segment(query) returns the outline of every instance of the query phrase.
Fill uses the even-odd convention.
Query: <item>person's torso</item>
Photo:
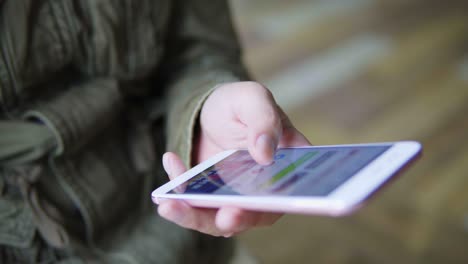
[[[121,114],[128,109],[122,82],[126,89],[139,89],[141,82],[152,75],[160,62],[164,49],[164,39],[170,11],[170,0],[5,0],[0,2],[0,120],[13,120],[36,119],[52,128],[59,142],[57,156],[43,168],[41,173],[51,180],[49,190],[41,199],[53,200],[53,205],[67,212],[67,216],[75,215],[74,211],[79,211],[80,221],[84,222],[88,238],[103,229],[142,196],[138,192],[150,181],[144,173],[149,168],[136,168],[132,159],[148,152],[148,126],[136,118],[131,130]],[[4,232],[10,235],[19,232],[13,228]],[[15,223],[17,218],[3,220]],[[132,150],[138,152],[132,157]]]
[[[170,1],[164,0],[60,0],[9,0],[0,2],[0,105],[7,111],[12,111],[22,103],[38,97],[47,92],[48,81],[58,78],[65,71],[70,71],[75,78],[96,76],[115,78],[119,80],[131,80],[143,78],[151,73],[157,65],[164,49],[163,42],[170,10]]]

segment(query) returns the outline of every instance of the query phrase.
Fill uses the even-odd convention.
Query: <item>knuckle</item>
[[[271,91],[267,88],[261,84],[256,82],[251,82],[250,84],[250,88],[254,90],[259,96],[263,96],[267,98],[272,99],[273,97],[273,95]]]
[[[242,87],[250,92],[253,92],[257,94],[262,95],[271,94],[271,93],[266,87],[259,83],[254,81],[247,81],[241,83]]]

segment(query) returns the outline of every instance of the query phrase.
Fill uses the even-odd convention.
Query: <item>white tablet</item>
[[[251,210],[288,213],[329,215],[336,216],[343,215],[351,212],[358,207],[384,184],[418,156],[421,151],[421,146],[418,142],[408,141],[401,142],[324,146],[278,149],[274,157],[273,163],[267,166],[259,165],[254,161],[246,150],[232,150],[223,152],[194,167],[175,179],[160,187],[152,192],[152,199],[156,203],[161,199],[181,199],[194,206],[203,207],[219,207],[229,205]]]

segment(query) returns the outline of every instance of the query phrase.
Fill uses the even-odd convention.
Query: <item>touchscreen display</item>
[[[284,195],[307,196],[324,196],[328,194],[389,148],[391,146],[352,146],[348,147],[314,147],[298,149],[281,149],[277,150],[272,164],[265,166],[257,164],[245,150],[238,151],[192,178],[184,184],[172,190],[171,193],[210,194],[237,195]]]

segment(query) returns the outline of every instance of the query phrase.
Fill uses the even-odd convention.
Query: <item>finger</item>
[[[281,214],[254,212],[232,207],[224,207],[218,210],[216,209],[211,209],[195,208],[182,201],[170,200],[162,200],[158,208],[158,212],[160,216],[168,220],[185,228],[196,230],[200,232],[216,236],[222,236],[229,237],[247,230],[253,227],[266,226],[274,224],[282,215]]]
[[[260,85],[254,83],[249,88],[248,92],[236,109],[239,119],[247,128],[247,145],[249,152],[258,163],[265,165],[271,163],[280,138],[282,133],[282,127],[280,113],[277,111],[277,107],[272,95],[267,89]]]
[[[172,180],[178,176],[182,174],[187,170],[182,160],[174,153],[170,152],[166,152],[163,156],[162,158],[163,166],[170,179]]]
[[[219,230],[216,226],[215,221],[217,209],[211,209],[197,208],[193,207],[186,203],[182,201],[170,200],[165,200],[160,203],[158,208],[158,212],[160,216],[180,226],[197,231],[215,236],[223,236],[227,234],[223,231]]]
[[[239,208],[231,207],[221,207],[216,216],[216,225],[218,229],[228,234],[234,234],[242,232],[249,229],[253,227],[266,226],[271,225],[277,221],[283,214],[267,213],[244,210]]]
[[[241,209],[233,207],[221,207],[217,213],[215,221],[217,228],[228,234],[242,232],[248,227],[249,223],[254,222],[251,216],[247,216],[245,211]]]

